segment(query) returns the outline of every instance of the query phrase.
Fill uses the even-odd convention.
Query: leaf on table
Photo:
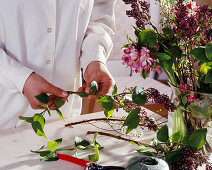
[[[90,142],[80,137],[75,137],[75,147],[82,146],[84,146],[85,147],[90,145]]]
[[[49,141],[47,144],[47,148],[52,152],[54,152],[58,147],[58,143],[55,141]]]
[[[41,159],[39,160],[44,161],[56,161],[60,159],[57,157],[57,154],[48,150],[49,151],[44,151],[40,153]]]
[[[89,155],[89,161],[96,162],[99,160],[99,152],[97,144],[94,148],[93,148],[96,153],[92,155]]]

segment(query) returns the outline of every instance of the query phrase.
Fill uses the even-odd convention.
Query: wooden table
[[[13,129],[4,130],[0,130],[0,170],[59,170],[68,170],[66,169],[75,170],[83,170],[83,167],[61,160],[54,162],[40,162],[40,156],[36,154],[30,152],[30,150],[38,150],[41,146],[46,144],[46,140],[42,137],[37,137],[30,126],[24,126]],[[87,139],[92,141],[94,135],[86,135],[87,131],[106,131],[111,128],[108,124],[101,122],[97,122],[90,124],[84,124],[76,125],[71,128],[65,127],[63,122],[59,120],[54,121],[47,121],[45,131],[49,133],[45,134],[52,140],[62,137],[64,142],[62,146],[73,146],[74,142],[74,137],[79,136]],[[103,136],[98,136],[97,141],[106,148],[100,151],[100,159],[98,163],[102,165],[111,165],[126,166],[127,161],[133,156],[137,155],[134,145],[130,145],[128,142],[122,141],[108,137]],[[71,118],[73,122],[95,118],[99,118],[104,117],[103,112],[85,115]],[[153,137],[154,133],[149,131],[144,131],[143,135],[142,140],[149,140]],[[160,117],[152,112],[148,111],[149,116],[155,117],[155,119],[159,119]],[[85,158],[89,153],[81,153],[78,155],[82,158]],[[165,121],[167,119],[161,118],[161,121]],[[100,127],[101,129],[96,128],[96,126]]]

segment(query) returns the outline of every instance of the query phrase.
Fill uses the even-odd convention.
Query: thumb
[[[69,94],[65,91],[57,87],[56,87],[49,83],[49,85],[47,89],[47,93],[49,93],[56,96],[61,97],[67,97],[68,95]]]

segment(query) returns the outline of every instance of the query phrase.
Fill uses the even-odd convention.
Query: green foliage
[[[99,160],[99,151],[97,143],[94,148],[93,148],[95,152],[95,154],[89,155],[89,161],[96,162]]]
[[[159,63],[161,67],[162,67],[167,71],[171,72],[172,70],[173,61],[172,57],[165,53],[157,53],[156,56],[159,60]]]
[[[103,96],[105,97],[101,97],[97,100],[100,105],[104,108],[104,113],[107,119],[111,117],[114,111],[114,108],[113,103],[114,105],[114,100],[112,96]]]
[[[98,90],[98,85],[96,81],[92,81],[90,85],[90,94],[95,94]]]
[[[133,102],[140,106],[144,105],[146,103],[147,99],[147,95],[144,90],[144,88],[137,86],[135,87],[134,88],[132,94],[132,98]]]
[[[82,146],[84,146],[85,147],[90,145],[90,142],[80,137],[75,137],[75,147]]]
[[[63,107],[62,106],[66,103],[61,99],[63,98],[59,98],[55,100],[54,99],[54,103],[57,108]]]
[[[44,119],[43,115],[39,114],[35,114],[33,117],[32,127],[35,133],[39,136],[44,136],[46,139],[46,136],[43,130],[44,129],[45,121],[45,117]]]
[[[212,63],[210,62],[205,62],[207,63],[203,63],[200,68],[200,72],[202,76],[207,75],[210,70],[212,70]]]
[[[200,149],[205,145],[206,141],[207,128],[206,130],[206,128],[204,129],[200,129],[196,130],[191,134],[189,139],[190,145],[192,148],[196,149]]]
[[[41,159],[43,161],[56,161],[60,158],[58,158],[56,153],[54,152],[52,152],[48,150],[49,151],[44,151],[40,153]]]
[[[117,90],[117,85],[115,83],[114,88],[112,94],[113,95],[117,94],[118,88]]]
[[[28,123],[32,123],[33,121],[33,117],[27,117],[19,116],[19,119],[22,120],[23,120]]]
[[[212,43],[208,43],[206,46],[205,50],[206,56],[212,63]]]
[[[61,119],[61,121],[62,119],[64,123],[65,121],[61,111],[57,108],[56,111],[58,115]]]
[[[156,46],[157,44],[157,39],[156,41],[157,35],[152,29],[146,29],[140,32],[138,37],[140,42],[143,46],[152,47]]]
[[[201,62],[209,62],[209,60],[206,56],[205,52],[205,48],[199,48],[201,47],[197,48],[196,48],[191,51],[190,54]]]
[[[58,143],[55,141],[49,141],[47,144],[47,148],[52,152],[54,152],[58,147]]]
[[[123,126],[127,126],[127,130],[126,132],[127,134],[131,132],[133,129],[137,128],[138,125],[140,121],[139,115],[140,111],[140,108],[135,108],[137,109],[132,110],[127,117],[123,125]]]
[[[173,163],[178,162],[182,160],[184,156],[184,150],[182,149],[176,149],[178,150],[171,151],[166,153],[165,157],[165,161],[168,163]]]
[[[169,139],[168,131],[168,127],[169,126],[166,125],[162,126],[162,127],[157,133],[157,139],[161,142],[167,142]]]
[[[84,92],[80,92],[78,95],[81,97],[86,97],[90,94],[88,94]]]
[[[49,96],[47,94],[43,93],[40,94],[34,97],[36,98],[36,99],[42,103],[47,104],[49,101]]]
[[[172,35],[172,29],[167,27],[162,29],[164,35],[168,35],[168,36]]]
[[[51,118],[51,112],[48,105],[39,105],[36,107],[39,107],[41,109],[46,109],[46,110]]]
[[[210,70],[206,76],[205,75],[205,79],[204,82],[207,83],[212,83],[212,70]]]
[[[173,141],[171,142],[178,142],[181,137],[181,132],[179,131],[175,133],[169,138]]]

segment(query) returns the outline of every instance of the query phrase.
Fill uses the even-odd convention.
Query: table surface
[[[54,170],[58,169],[63,170],[71,169],[80,170],[84,169],[83,167],[61,160],[54,162],[41,162],[38,154],[31,153],[30,150],[35,150],[46,144],[46,140],[42,137],[39,137],[35,134],[30,126],[26,125],[26,126],[19,127],[14,129],[0,130],[0,170],[10,170],[14,169],[21,170],[45,170],[47,169]],[[90,124],[84,124],[76,125],[71,128],[65,128],[63,122],[59,120],[49,120],[46,124],[45,129],[46,135],[52,140],[54,140],[63,137],[63,142],[62,146],[73,146],[74,142],[74,137],[79,136],[92,141],[93,135],[86,135],[87,131],[102,131],[111,132],[107,130],[112,128],[109,125],[103,122],[98,122]],[[126,164],[129,159],[137,154],[135,150],[136,146],[131,145],[127,142],[121,141],[113,138],[102,136],[98,136],[98,142],[106,148],[100,151],[100,159],[98,163],[102,165],[111,165],[126,166]],[[140,85],[145,88],[152,87],[158,88],[162,93],[170,94],[171,92],[170,88],[166,86],[151,79],[147,78],[145,81],[139,77],[138,78],[134,77],[121,77],[116,79],[120,91],[124,90],[124,86],[130,87],[131,86]],[[73,122],[95,118],[99,118],[104,117],[103,111],[95,114],[84,115],[76,117],[72,117],[71,120]],[[144,131],[142,137],[142,141],[149,140],[155,135],[153,132],[148,131]],[[147,111],[149,116],[154,117],[157,121],[158,119],[163,122],[168,120],[148,110]],[[80,158],[84,158],[89,154],[83,153],[79,153]],[[97,125],[101,129],[96,128]]]

